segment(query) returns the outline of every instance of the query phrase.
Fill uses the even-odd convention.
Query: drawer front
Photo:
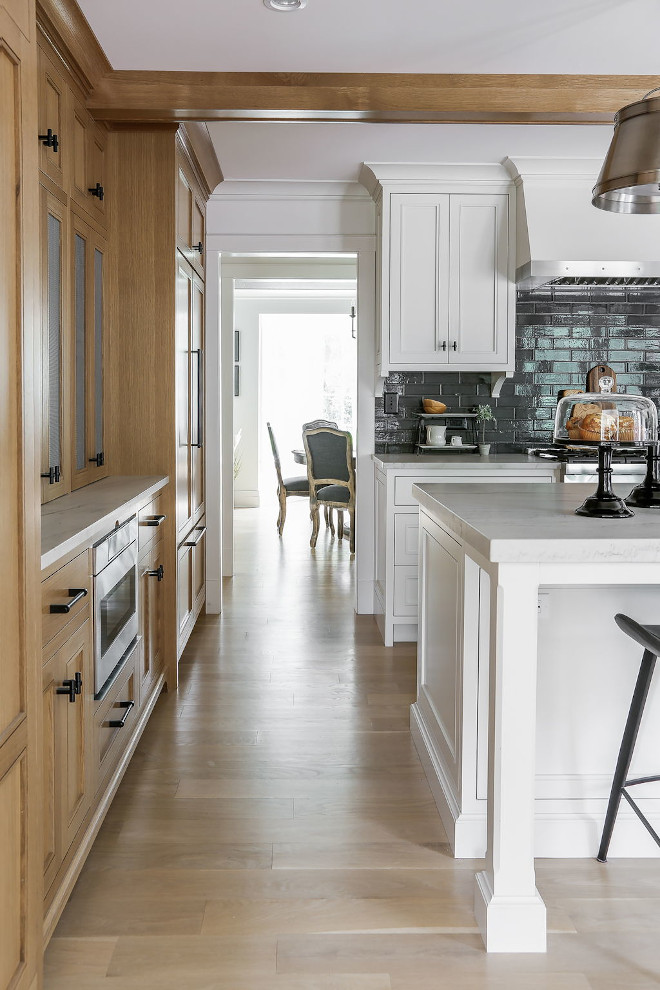
[[[394,566],[394,606],[393,610],[395,616],[417,616],[418,602],[418,566]]]
[[[42,646],[46,644],[67,625],[75,622],[91,601],[91,577],[88,551],[84,551],[49,577],[42,584]],[[60,609],[69,607],[69,612],[61,611],[51,612],[51,608]],[[85,595],[79,595],[83,590]]]
[[[495,472],[484,473],[459,476],[458,475],[448,476],[438,473],[430,476],[416,477],[396,477],[394,491],[394,501],[396,505],[418,505],[411,488],[416,484],[485,484],[552,483],[554,477],[540,472],[522,474]]]
[[[418,565],[419,516],[417,512],[401,512],[394,515],[394,565]]]
[[[159,494],[147,505],[140,510],[138,514],[138,551],[140,552],[145,549],[156,539],[161,537],[166,517],[162,514],[162,496]]]
[[[129,741],[137,713],[137,684],[136,661],[138,650],[136,646],[117,680],[99,706],[94,716],[94,757],[95,791],[101,785],[118,761],[125,745]],[[132,707],[127,711],[127,705],[133,701]],[[124,721],[124,725],[112,724]]]

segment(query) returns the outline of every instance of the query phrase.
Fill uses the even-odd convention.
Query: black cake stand
[[[595,441],[575,440],[571,439],[561,440],[554,439],[554,443],[564,446],[584,446],[598,449],[598,484],[595,493],[587,498],[582,505],[575,510],[576,514],[594,518],[622,519],[634,516],[634,512],[627,503],[633,494],[626,500],[616,495],[612,488],[612,453],[614,448],[621,447],[642,447],[647,448],[654,445],[647,442]],[[642,502],[636,501],[632,503],[641,507]]]

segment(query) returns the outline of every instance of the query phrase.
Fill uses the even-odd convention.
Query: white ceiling
[[[275,13],[258,0],[78,0],[114,69],[227,71],[465,73],[659,74],[658,38],[660,34],[660,5],[657,0],[457,0],[311,0],[305,9],[292,13]]]
[[[539,157],[604,158],[612,133],[612,125],[519,125],[240,122],[211,122],[208,127],[225,180],[288,180],[357,181],[361,162],[500,162],[505,156]]]

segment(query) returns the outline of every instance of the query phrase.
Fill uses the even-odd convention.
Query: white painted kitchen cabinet
[[[513,255],[514,205],[510,181],[500,166],[364,166],[360,177],[375,198],[378,210],[378,373],[385,376],[394,370],[512,371],[514,366],[515,312],[514,259]]]
[[[375,617],[385,645],[390,646],[399,641],[416,641],[418,628],[418,589],[419,511],[412,490],[414,484],[427,483],[455,484],[460,483],[493,483],[504,484],[525,482],[548,483],[560,480],[558,465],[521,455],[496,455],[486,458],[464,454],[446,454],[433,460],[423,455],[375,455],[376,554]]]

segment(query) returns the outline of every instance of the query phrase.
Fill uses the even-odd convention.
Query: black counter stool
[[[652,625],[642,625],[622,614],[616,614],[615,620],[619,628],[644,648],[642,659],[624,731],[615,771],[597,860],[604,863],[607,859],[607,855],[616,817],[622,796],[626,799],[655,841],[660,847],[660,838],[637,805],[625,789],[631,786],[660,780],[660,774],[627,780],[627,776],[631,761],[657,657],[660,653],[660,626]]]

